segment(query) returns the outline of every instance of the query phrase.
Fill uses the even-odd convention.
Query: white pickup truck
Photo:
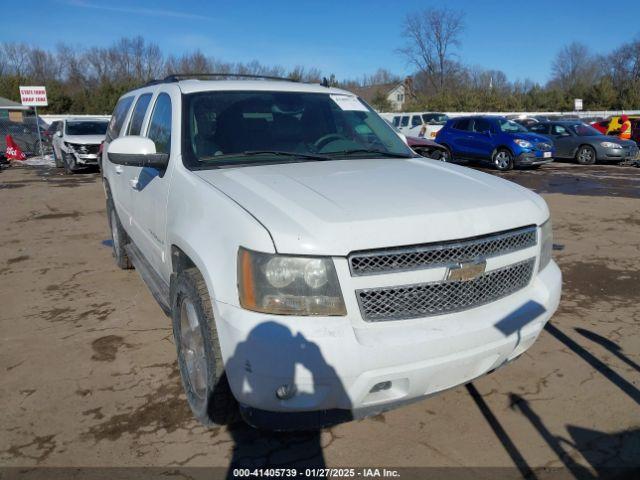
[[[119,100],[109,125],[102,162],[115,261],[121,268],[135,267],[172,321],[182,381],[193,413],[203,424],[223,424],[235,419],[238,410],[250,425],[278,429],[311,428],[378,413],[459,385],[499,368],[528,350],[560,303],[561,273],[551,257],[552,237],[548,207],[540,196],[513,183],[477,171],[416,156],[388,124],[358,97],[337,88],[275,80],[197,80],[174,76],[127,93]]]

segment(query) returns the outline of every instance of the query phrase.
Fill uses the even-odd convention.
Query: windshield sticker
[[[331,99],[344,111],[368,111],[367,107],[355,96],[338,94],[330,94]]]

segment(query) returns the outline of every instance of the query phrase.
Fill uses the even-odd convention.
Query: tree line
[[[412,92],[404,109],[411,110],[457,111],[572,111],[574,98],[583,98],[585,110],[640,109],[640,38],[623,43],[606,55],[595,55],[581,43],[572,43],[561,48],[551,66],[551,79],[544,85],[527,80],[511,82],[503,71],[467,65],[460,61],[461,37],[465,27],[464,13],[445,8],[424,10],[407,15],[403,24],[403,44],[396,53],[406,59],[412,71]],[[244,75],[269,75],[309,82],[319,82],[326,76],[332,84],[348,89],[358,87],[398,82],[403,79],[383,68],[372,74],[355,79],[337,79],[329,72],[325,74],[315,67],[295,66],[289,67],[264,65],[257,61],[242,63],[225,62],[198,51],[176,55],[165,55],[158,45],[137,37],[119,39],[108,47],[91,47],[80,49],[61,43],[51,50],[13,42],[0,43],[0,96],[19,101],[18,85],[47,85],[49,105],[42,113],[110,114],[118,98],[125,92],[154,79],[162,78],[170,73],[223,72]],[[379,90],[371,103],[380,110],[390,110],[384,90]]]
[[[457,59],[461,46],[461,37],[465,27],[463,12],[443,8],[418,11],[406,16],[403,25],[404,45],[396,51],[415,69],[413,94],[408,110],[481,111],[571,111],[574,107],[574,99],[583,98],[584,110],[615,110],[640,108],[640,36],[623,43],[606,55],[596,55],[581,43],[574,42],[562,47],[557,53],[551,67],[551,78],[544,86],[529,80],[510,82],[504,72],[466,65]]]

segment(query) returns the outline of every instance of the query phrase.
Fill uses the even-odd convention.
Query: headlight
[[[605,148],[622,149],[623,147],[619,144],[611,142],[601,142],[601,144],[600,145]]]
[[[255,252],[240,247],[238,255],[238,283],[240,304],[244,309],[265,313],[287,315],[322,315],[326,316],[346,315],[346,310],[332,258],[320,257],[302,257]]]
[[[540,228],[540,236],[541,250],[539,266],[539,271],[545,268],[550,262],[552,257],[553,241],[553,237],[551,219],[548,219]]]
[[[532,148],[532,143],[528,141],[520,139],[515,139],[514,142],[518,145],[523,148]]]

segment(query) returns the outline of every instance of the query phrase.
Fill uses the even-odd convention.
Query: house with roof
[[[22,122],[24,117],[27,112],[31,111],[31,107],[22,105],[22,104],[8,99],[0,96],[0,119],[5,119],[16,122]]]
[[[403,111],[408,101],[414,97],[411,77],[407,77],[401,82],[396,82],[359,87],[352,87],[349,89],[369,103],[374,104],[376,99],[384,98],[390,106],[392,111]]]

